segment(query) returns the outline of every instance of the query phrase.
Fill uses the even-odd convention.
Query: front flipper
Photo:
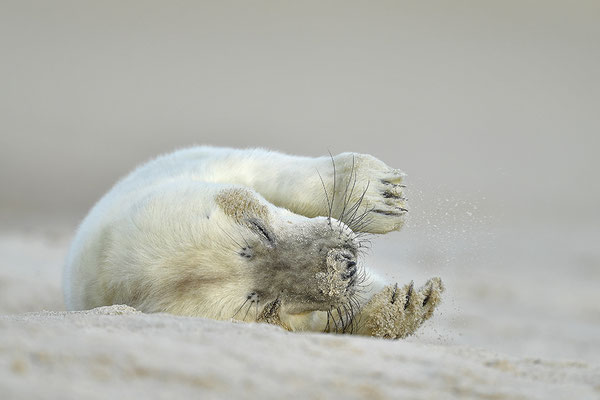
[[[358,333],[364,335],[395,339],[404,338],[412,334],[428,319],[432,316],[435,309],[441,301],[441,294],[444,290],[441,278],[431,278],[421,289],[414,289],[412,282],[399,288],[397,284],[393,286],[388,286],[373,296],[360,312]]]
[[[402,171],[389,167],[383,162],[368,154],[343,153],[331,159],[335,170],[333,188],[327,198],[331,203],[331,216],[342,221],[355,232],[384,233],[400,229],[404,224],[408,210],[404,190],[405,186],[403,182],[405,175]]]

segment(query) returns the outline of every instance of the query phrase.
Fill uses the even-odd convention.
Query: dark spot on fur
[[[252,252],[250,247],[245,247],[240,251],[239,255],[245,258],[250,259],[252,256]]]

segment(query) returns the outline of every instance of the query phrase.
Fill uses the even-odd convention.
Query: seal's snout
[[[329,251],[327,256],[326,267],[326,271],[320,272],[316,274],[319,290],[324,294],[330,298],[337,299],[347,295],[350,288],[356,284],[357,278],[357,264],[355,256],[350,252],[344,249],[335,248]]]

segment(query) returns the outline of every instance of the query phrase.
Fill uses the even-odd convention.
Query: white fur
[[[332,158],[328,156],[319,158],[292,156],[260,149],[237,150],[225,148],[196,147],[161,156],[141,166],[117,183],[93,208],[79,227],[68,256],[64,276],[65,302],[69,310],[85,309],[135,300],[133,306],[145,312],[163,311],[187,315],[197,315],[220,319],[230,318],[248,289],[243,262],[237,255],[231,238],[236,236],[236,229],[231,220],[215,203],[215,198],[224,188],[245,187],[253,189],[262,203],[266,204],[278,224],[294,223],[303,219],[329,215],[328,197],[332,205],[333,216],[342,215],[345,195],[352,203],[364,195],[359,213],[375,209],[386,211],[397,209],[398,203],[380,196],[385,187],[383,180],[400,182],[404,174],[367,155],[345,153]],[[368,223],[358,229],[381,234],[402,227],[404,215],[388,215],[373,212]],[[294,330],[323,329],[324,312],[300,316],[286,316],[284,322]],[[181,277],[200,276],[209,283],[196,288]],[[366,298],[383,288],[383,281],[375,277]],[[351,196],[349,181],[355,189]]]

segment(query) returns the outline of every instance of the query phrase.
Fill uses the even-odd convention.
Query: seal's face
[[[357,267],[358,246],[350,229],[337,221],[324,218],[302,219],[296,222],[285,221],[274,226],[267,226],[262,221],[252,220],[249,223],[256,228],[251,229],[259,239],[242,250],[254,278],[256,294],[262,299],[280,299],[285,310],[291,314],[317,310],[326,311],[343,305],[349,302],[356,292],[361,276]]]
[[[334,219],[324,217],[310,218],[302,217],[280,208],[269,207],[258,200],[253,193],[238,189],[223,192],[217,199],[226,214],[235,219],[238,229],[237,236],[244,239],[236,241],[239,245],[238,255],[242,263],[241,268],[245,268],[252,278],[252,288],[248,291],[247,299],[255,303],[265,304],[278,299],[286,313],[295,314],[319,310],[326,311],[350,307],[365,274],[357,265],[359,244],[354,233],[344,224]]]

